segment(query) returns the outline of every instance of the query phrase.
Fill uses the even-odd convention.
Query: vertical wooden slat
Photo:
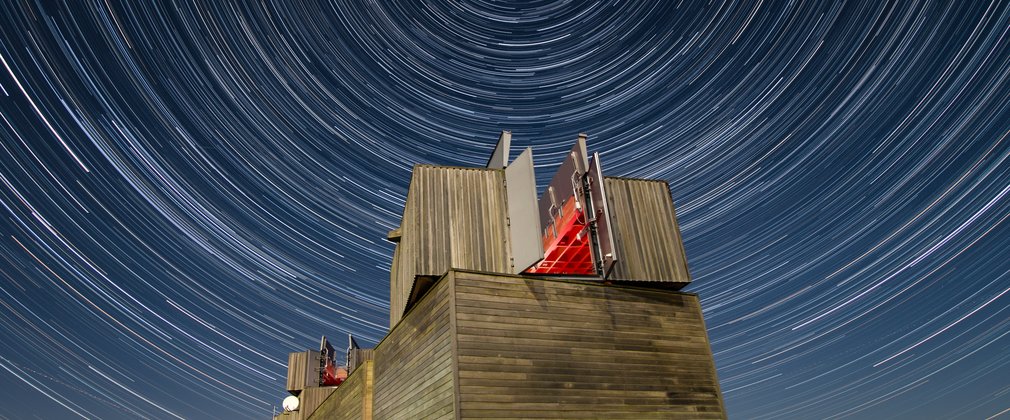
[[[318,375],[319,352],[310,350],[308,351],[298,352],[289,354],[287,382],[287,390],[292,392],[302,390],[308,387],[318,386]]]
[[[372,360],[374,357],[374,349],[368,349],[358,348],[350,351],[348,355],[347,365],[349,374],[353,374],[354,371],[368,361]]]
[[[612,232],[619,260],[615,264],[613,272],[609,278],[613,280],[625,280],[688,283],[691,279],[674,207],[666,181],[605,177],[605,181],[608,204],[611,212]]]
[[[401,237],[395,254],[397,269],[391,270],[390,305],[390,327],[394,326],[401,318],[414,280],[418,276],[440,276],[452,268],[509,273],[511,256],[508,247],[508,232],[503,170],[417,165],[414,169],[401,224]]]
[[[306,352],[298,352],[296,353],[289,353],[288,367],[286,389],[289,391],[299,391],[305,388],[305,378]]]

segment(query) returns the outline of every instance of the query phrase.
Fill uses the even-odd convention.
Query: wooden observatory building
[[[390,272],[390,331],[374,349],[360,349],[352,340],[347,352],[347,378],[336,387],[328,386],[334,353],[325,340],[320,350],[290,354],[287,390],[292,394],[276,419],[450,419],[491,418],[721,419],[727,418],[697,294],[678,291],[691,280],[669,188],[665,181],[602,176],[599,154],[587,155],[585,134],[580,136],[543,193],[537,194],[531,148],[527,148],[513,161],[508,163],[511,133],[504,131],[486,168],[415,165],[400,225],[386,237],[396,244]]]

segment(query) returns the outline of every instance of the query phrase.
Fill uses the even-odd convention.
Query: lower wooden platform
[[[681,292],[452,270],[436,282],[376,347],[373,360],[357,370],[311,414],[311,419],[352,418],[362,419],[481,418],[509,419],[562,418],[648,419],[659,418],[702,419],[727,418],[697,295]]]

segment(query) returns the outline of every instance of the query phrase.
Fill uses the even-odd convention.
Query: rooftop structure
[[[347,356],[349,376],[338,387],[326,386],[337,378],[325,338],[320,352],[291,353],[287,388],[298,400],[294,409],[276,417],[286,419],[321,418],[387,419],[400,418],[725,418],[722,397],[697,295],[678,291],[691,280],[668,185],[663,181],[603,176],[599,154],[587,155],[586,136],[582,133],[544,191],[537,197],[532,151],[529,147],[509,163],[511,134],[504,131],[485,168],[415,165],[400,226],[386,235],[396,246],[390,271],[390,333],[373,349],[359,349],[351,338]]]

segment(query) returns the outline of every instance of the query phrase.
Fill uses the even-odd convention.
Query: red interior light
[[[579,275],[595,275],[596,273],[592,258],[589,233],[583,207],[576,201],[574,196],[570,196],[565,202],[560,213],[553,217],[553,228],[547,228],[542,238],[545,251],[545,257],[541,262],[528,269],[525,273],[540,274]]]

